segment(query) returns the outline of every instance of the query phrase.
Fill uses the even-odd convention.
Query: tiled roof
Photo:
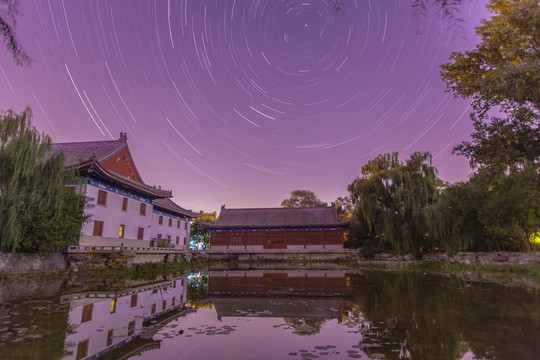
[[[93,161],[86,167],[82,170],[90,172],[91,171],[97,173],[102,176],[108,179],[113,181],[143,192],[149,195],[162,198],[172,196],[172,191],[168,190],[164,190],[156,187],[140,183],[108,170],[102,166],[99,162]]]
[[[122,139],[107,141],[84,142],[58,143],[52,144],[52,151],[48,153],[51,155],[58,153],[63,152],[65,157],[65,161],[64,163],[66,167],[77,167],[88,163],[94,160],[100,162],[104,161],[117,152],[123,147],[126,146],[126,141]]]
[[[152,201],[152,205],[155,207],[161,208],[167,211],[173,212],[173,213],[192,218],[200,217],[202,215],[201,214],[187,210],[179,206],[171,200],[168,198],[163,198],[161,199],[156,199]]]
[[[79,169],[82,173],[89,172],[95,172],[105,178],[119,183],[130,188],[135,189],[153,197],[168,197],[172,196],[172,192],[168,190],[163,190],[159,188],[135,181],[105,168],[102,163],[125,147],[129,150],[127,143],[127,137],[125,133],[121,133],[119,139],[107,141],[73,142],[69,143],[58,143],[52,144],[52,149],[46,154],[45,158],[51,157],[55,154],[62,152],[65,158],[64,165],[67,168],[72,168]],[[136,168],[135,171],[140,179]]]
[[[330,207],[289,208],[260,208],[230,209],[222,208],[219,217],[212,223],[204,224],[210,228],[234,228],[245,227],[252,228],[275,227],[291,227],[324,226],[342,226],[347,225],[351,222],[343,222],[338,220],[335,207]]]

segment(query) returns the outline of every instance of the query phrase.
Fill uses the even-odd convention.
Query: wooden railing
[[[133,251],[137,253],[181,253],[187,252],[190,250],[184,249],[169,248],[153,247],[147,247],[117,246],[78,246],[74,245],[67,248],[66,252],[70,254],[83,253],[111,253],[125,251]]]
[[[355,253],[359,251],[355,249],[340,249],[336,250],[332,249],[246,249],[242,248],[238,249],[216,249],[194,250],[169,248],[151,247],[113,246],[80,246],[75,245],[67,247],[66,252],[70,254],[97,253],[112,253],[124,251],[132,251],[138,253],[146,253],[163,254],[170,253],[175,254],[179,253],[210,254],[220,254],[225,253],[229,254],[242,253],[248,253],[252,254],[257,253]]]

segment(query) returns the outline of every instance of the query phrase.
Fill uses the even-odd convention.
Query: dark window
[[[162,303],[162,310],[165,310],[166,308],[167,301],[165,300],[163,300]]]
[[[138,228],[138,232],[137,239],[139,240],[143,240],[144,238],[144,228],[140,227]]]
[[[268,231],[266,234],[266,243],[269,245],[276,245],[284,244],[284,233],[280,231]]]
[[[146,205],[145,203],[141,203],[140,206],[140,214],[141,216],[145,216],[146,214]]]
[[[173,283],[173,288],[176,288],[176,280],[174,280]]]
[[[129,198],[123,198],[122,209],[122,211],[127,211],[128,199]]]
[[[179,245],[179,236],[176,236],[176,245]]]
[[[131,300],[130,307],[132,308],[137,306],[137,304],[138,294],[134,294],[131,296]]]
[[[157,234],[157,238],[160,239],[162,238],[162,234]]]
[[[114,333],[114,329],[112,329],[108,331],[107,338],[107,346],[108,346],[112,345],[113,341]]]
[[[170,227],[172,227],[172,218],[169,218],[168,225]]]
[[[177,220],[177,228],[180,228],[180,220]]]
[[[262,245],[263,238],[262,237],[263,232],[249,232],[247,235],[247,245]]]
[[[93,234],[93,236],[103,236],[103,230],[104,222],[102,221],[97,221],[97,219],[94,223]]]
[[[184,243],[182,244],[186,245],[187,243],[187,239],[188,238],[184,237]]]
[[[159,218],[158,222],[160,226],[161,225],[163,224],[163,216],[160,215]]]
[[[306,243],[307,245],[314,244],[322,244],[322,231],[308,231],[305,233],[306,239]]]
[[[325,234],[325,240],[326,244],[338,244],[338,245],[342,244],[343,240],[343,232],[341,231],[326,231]]]
[[[152,315],[156,313],[156,304],[154,304],[156,303],[152,304],[151,309],[151,313]]]
[[[76,359],[79,360],[87,356],[88,355],[88,351],[89,339],[87,339],[83,341],[79,343],[78,342],[77,350]]]
[[[127,336],[132,336],[134,334],[135,330],[135,320],[134,320],[128,323],[128,331]]]
[[[229,244],[232,245],[244,245],[244,234],[241,232],[232,232],[230,235],[230,240]]]
[[[84,305],[82,311],[81,323],[84,323],[92,320],[93,310],[93,304],[86,304],[88,305]]]
[[[175,306],[176,299],[177,298],[173,297],[171,302],[171,306]]]
[[[188,224],[189,223],[185,222],[184,225],[185,230],[187,230]]]
[[[211,241],[212,245],[226,245],[227,243],[227,233],[223,232],[215,232],[211,234]]]
[[[103,191],[104,190],[100,190],[99,189],[98,194],[97,204],[100,205],[106,206],[107,198],[107,192]]]
[[[300,231],[289,231],[291,232],[287,232],[287,240],[288,244],[298,245],[302,245],[304,244],[304,240],[303,236],[304,232]]]

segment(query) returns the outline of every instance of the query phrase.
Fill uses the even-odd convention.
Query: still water
[[[350,272],[340,270],[262,271],[235,271],[211,272],[180,276],[152,282],[137,280],[85,283],[62,280],[50,280],[46,283],[8,283],[0,286],[0,359],[310,359],[540,359],[540,289],[521,286],[509,287],[488,283],[471,282],[455,278],[420,273]]]

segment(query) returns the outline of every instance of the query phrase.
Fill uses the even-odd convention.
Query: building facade
[[[335,207],[287,208],[226,209],[223,205],[219,216],[214,223],[202,224],[210,230],[210,249],[239,250],[254,250],[277,249],[300,250],[320,250],[324,249],[333,250],[343,249],[344,236],[343,231],[351,223],[347,221],[340,221],[337,216]]]
[[[91,220],[83,225],[78,245],[87,246],[123,246],[146,247],[157,244],[151,240],[158,238],[158,234],[163,234],[158,226],[159,216],[154,226],[154,219],[157,212],[161,211],[169,217],[182,222],[182,231],[179,230],[179,223],[174,234],[168,233],[165,237],[171,236],[175,241],[178,236],[178,243],[171,241],[170,246],[184,248],[183,238],[189,239],[189,228],[184,223],[199,215],[182,208],[169,199],[172,195],[171,191],[148,185],[144,183],[136,167],[128,147],[126,134],[122,133],[118,140],[108,141],[64,143],[53,144],[51,154],[64,153],[66,168],[76,170],[84,179],[83,184],[77,185],[77,191],[90,199],[90,205],[86,210]]]
[[[177,248],[187,249],[189,247],[190,225],[190,219],[197,215],[188,210],[182,208],[166,197],[165,199],[157,199],[152,202],[153,207],[152,216],[152,233],[155,241],[162,241],[169,243]]]

